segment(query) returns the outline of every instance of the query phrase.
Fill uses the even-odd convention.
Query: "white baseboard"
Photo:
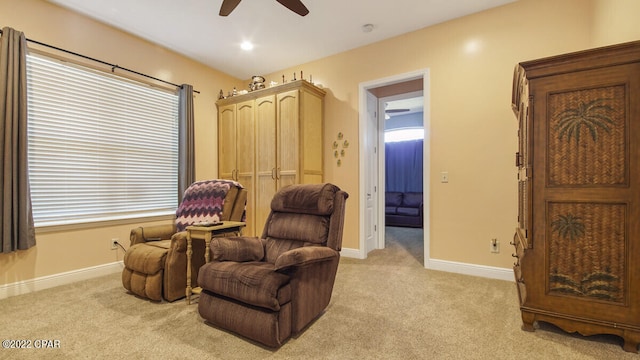
[[[362,259],[366,259],[366,255],[362,251],[358,249],[346,248],[342,248],[340,252],[342,256],[350,258]]]
[[[465,263],[456,262],[436,259],[429,259],[425,267],[426,269],[449,272],[494,279],[510,281],[514,281],[514,275],[512,269]],[[341,251],[341,256],[359,259],[365,259],[366,255],[360,249],[344,248]]]
[[[512,269],[465,263],[456,262],[436,259],[429,259],[425,267],[428,269],[449,272],[494,279],[509,281],[514,282],[514,274]]]
[[[71,271],[17,282],[9,284],[0,285],[0,299],[4,299],[13,296],[25,294],[58,286],[102,276],[122,272],[124,266],[122,261],[115,262]]]
[[[25,294],[58,286],[102,276],[122,272],[124,266],[122,261],[115,262],[77,270],[51,275],[4,285],[0,285],[0,300],[13,296]],[[473,264],[434,259],[429,259],[426,266],[427,269],[449,272],[494,279],[510,281],[514,281],[513,269],[502,268]],[[360,249],[343,248],[341,252],[341,256],[359,259],[365,259],[366,257]]]

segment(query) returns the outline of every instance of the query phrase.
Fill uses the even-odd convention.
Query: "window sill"
[[[166,214],[157,214],[149,215],[131,216],[124,218],[97,220],[88,220],[84,222],[80,221],[72,223],[46,224],[47,225],[36,225],[35,229],[37,234],[45,233],[60,232],[78,230],[98,228],[132,224],[139,224],[144,222],[165,221],[163,220],[171,221],[175,220],[175,213],[168,213]]]

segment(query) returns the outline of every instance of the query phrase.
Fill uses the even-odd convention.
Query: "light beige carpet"
[[[342,258],[332,300],[325,313],[298,337],[290,339],[280,350],[268,349],[242,338],[206,324],[197,314],[197,305],[187,306],[183,300],[172,303],[153,303],[128,294],[122,286],[119,275],[112,275],[10,298],[0,301],[0,339],[24,339],[33,341],[37,339],[60,340],[60,349],[0,349],[0,359],[333,359],[625,359],[640,359],[640,355],[623,352],[620,339],[613,336],[584,337],[565,333],[549,325],[541,324],[540,329],[532,333],[522,331],[515,283],[427,270],[422,267],[422,229],[388,228],[387,249],[372,251],[366,260]]]

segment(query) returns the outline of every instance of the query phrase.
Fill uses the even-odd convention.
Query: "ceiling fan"
[[[401,109],[386,109],[385,112],[385,120],[389,120],[391,118],[390,114],[396,114],[410,111],[410,109],[407,109],[403,108]]]
[[[407,112],[411,110],[406,108],[402,108],[400,109],[389,109],[385,110],[385,113],[391,114],[396,113]]]
[[[308,15],[309,11],[302,2],[301,0],[275,0],[290,10],[302,16]],[[228,16],[237,6],[241,0],[223,0],[220,10],[219,15],[222,16]]]

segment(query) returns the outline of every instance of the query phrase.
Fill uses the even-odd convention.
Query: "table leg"
[[[188,305],[190,304],[192,291],[191,284],[191,264],[193,251],[192,246],[192,240],[191,236],[190,231],[187,231],[187,248],[186,252],[187,260],[187,271],[186,282],[187,280],[186,289],[186,301]]]
[[[212,238],[212,232],[207,232],[205,235],[205,260],[205,264],[209,262],[210,260],[210,245]]]

